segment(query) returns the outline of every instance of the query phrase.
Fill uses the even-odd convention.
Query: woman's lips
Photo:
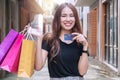
[[[71,26],[73,24],[69,23],[65,23],[65,26]]]

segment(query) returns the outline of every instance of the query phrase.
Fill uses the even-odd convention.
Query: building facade
[[[0,44],[5,37],[9,31],[11,29],[15,29],[16,31],[20,31],[24,29],[25,25],[26,25],[32,21],[33,21],[35,15],[38,14],[42,14],[43,12],[42,8],[39,6],[35,0],[0,0]],[[5,76],[5,71],[4,71],[0,69],[0,77]]]
[[[11,28],[16,29],[14,30],[21,31],[24,27],[24,26],[33,20],[35,15],[37,14],[41,14],[43,13],[42,9],[37,3],[35,0],[29,1],[31,0],[0,0],[0,43],[9,31]]]
[[[90,7],[90,11],[87,16],[87,33],[89,45],[89,49],[90,55],[94,57],[98,60],[104,64],[109,68],[115,72],[117,76],[120,72],[120,59],[119,61],[120,53],[120,39],[119,35],[120,31],[119,25],[120,27],[120,10],[120,6],[118,5],[120,2],[119,0],[91,0],[94,2],[89,2],[87,3],[88,0],[77,0],[76,6],[82,7],[88,5]]]

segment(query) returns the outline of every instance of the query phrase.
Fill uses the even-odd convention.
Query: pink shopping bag
[[[12,29],[9,31],[9,32],[0,45],[0,64],[1,64],[8,51],[12,45],[14,41],[18,35],[18,32]]]
[[[0,67],[1,68],[9,72],[16,73],[17,73],[19,61],[20,54],[22,39],[23,39],[23,35],[21,34],[19,34],[14,43],[8,52]]]

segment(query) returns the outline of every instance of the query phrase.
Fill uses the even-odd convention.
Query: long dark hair
[[[66,7],[66,6],[70,8],[73,12],[75,19],[75,24],[73,28],[72,27],[72,32],[75,32],[82,33],[80,22],[78,14],[76,8],[70,3],[64,3],[60,5],[57,9],[55,13],[52,25],[52,33],[49,35],[45,37],[47,38],[43,38],[47,40],[50,45],[51,49],[50,52],[51,56],[51,60],[59,53],[60,49],[59,38],[61,31],[60,19],[61,15],[62,9]]]

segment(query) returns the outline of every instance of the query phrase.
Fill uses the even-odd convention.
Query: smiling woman
[[[72,30],[72,29],[75,24],[75,19],[74,15],[72,11],[69,7],[66,6],[62,11],[60,19],[61,21],[61,25],[63,30]]]
[[[47,34],[42,37],[42,35],[37,36],[37,47],[35,68],[37,70],[41,70],[43,67],[46,61],[47,58],[48,60],[48,67],[50,78],[50,80],[83,80],[83,76],[86,74],[88,66],[88,58],[87,51],[88,43],[86,39],[82,33],[82,31],[80,23],[78,14],[76,8],[70,3],[62,3],[56,10],[53,20],[52,27],[52,32]],[[71,35],[72,38],[70,39],[65,39],[65,34],[70,35]]]

